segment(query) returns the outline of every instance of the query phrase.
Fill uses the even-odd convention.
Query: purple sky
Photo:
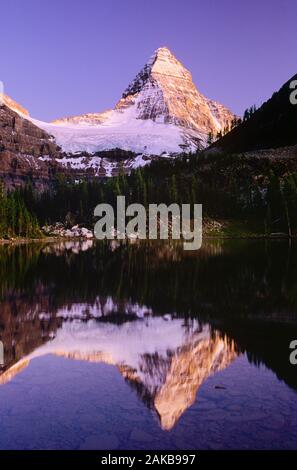
[[[296,30],[297,0],[61,0],[14,0],[0,3],[0,25],[1,57],[0,78],[4,83],[6,93],[28,108],[32,116],[45,120],[89,112],[101,111],[114,106],[123,91],[156,48],[166,45],[192,73],[195,84],[207,97],[218,100],[240,115],[247,106],[254,104],[259,105],[296,72],[297,37]]]

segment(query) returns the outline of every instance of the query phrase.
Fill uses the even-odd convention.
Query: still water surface
[[[0,449],[297,449],[297,367],[289,363],[289,343],[297,337],[297,246],[275,241],[205,242],[198,253],[183,252],[182,246],[163,243],[125,245],[96,243],[89,241],[11,246],[0,246],[0,338],[4,345],[4,365],[0,370]]]

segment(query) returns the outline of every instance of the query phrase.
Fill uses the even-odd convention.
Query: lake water
[[[0,245],[0,338],[4,346],[4,363],[0,370],[0,449],[292,449],[297,448],[297,367],[289,363],[289,343],[297,337],[297,247],[285,241],[205,241],[199,252],[183,252],[182,245],[162,243],[141,244],[95,243],[88,241],[10,246]]]

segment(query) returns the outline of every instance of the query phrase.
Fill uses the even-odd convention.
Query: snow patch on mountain
[[[180,153],[185,150],[189,152],[195,151],[197,147],[191,139],[191,132],[185,133],[178,127],[172,124],[167,124],[156,122],[149,120],[139,120],[132,116],[130,111],[135,111],[131,109],[126,113],[115,111],[110,119],[106,122],[99,126],[83,124],[69,125],[60,125],[48,123],[32,119],[33,123],[55,137],[56,142],[62,149],[65,153],[86,152],[92,154],[97,152],[119,148],[124,150],[153,155],[160,155],[164,152],[175,153]],[[201,135],[201,142],[204,143],[206,136]]]

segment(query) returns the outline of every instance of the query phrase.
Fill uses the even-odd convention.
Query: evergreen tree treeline
[[[36,230],[37,224],[36,218],[31,214],[36,214],[40,226],[49,223],[62,222],[70,226],[79,223],[93,228],[95,220],[93,215],[94,209],[99,203],[108,203],[115,207],[117,195],[126,196],[126,205],[139,202],[146,207],[151,203],[203,204],[203,215],[210,218],[248,220],[256,220],[262,232],[270,233],[283,231],[290,235],[297,230],[297,172],[286,172],[283,176],[266,162],[249,162],[244,156],[236,155],[215,156],[203,154],[185,155],[172,160],[166,159],[153,161],[149,166],[135,170],[128,176],[123,173],[116,177],[100,180],[92,180],[75,183],[63,176],[59,177],[55,190],[47,191],[40,194],[33,191],[32,185],[8,196],[9,203],[19,208],[22,203],[23,210],[13,210],[15,222],[11,222],[12,232],[17,234]],[[24,229],[24,219],[28,220]],[[261,180],[257,177],[261,173]]]
[[[25,237],[25,238],[39,236],[40,234],[39,226],[37,218],[27,207],[22,194],[23,190],[17,190],[7,193],[4,191],[4,187],[2,183],[0,183],[0,238]]]
[[[262,232],[269,234],[275,232],[286,232],[289,236],[297,234],[297,172],[292,169],[280,172],[278,165],[259,160],[251,162],[244,156],[237,155],[209,155],[201,153],[196,155],[184,155],[173,160],[167,159],[153,161],[149,166],[135,170],[128,176],[122,172],[116,177],[103,180],[96,179],[75,183],[62,175],[58,178],[55,188],[39,193],[30,184],[23,188],[8,192],[4,190],[4,186],[0,183],[0,238],[25,237],[37,237],[41,235],[39,227],[48,223],[63,222],[70,227],[78,223],[93,228],[95,222],[94,209],[99,203],[108,203],[115,207],[117,195],[126,196],[126,204],[140,203],[147,207],[149,203],[182,204],[203,203],[203,216],[215,219],[234,219],[255,221]]]

